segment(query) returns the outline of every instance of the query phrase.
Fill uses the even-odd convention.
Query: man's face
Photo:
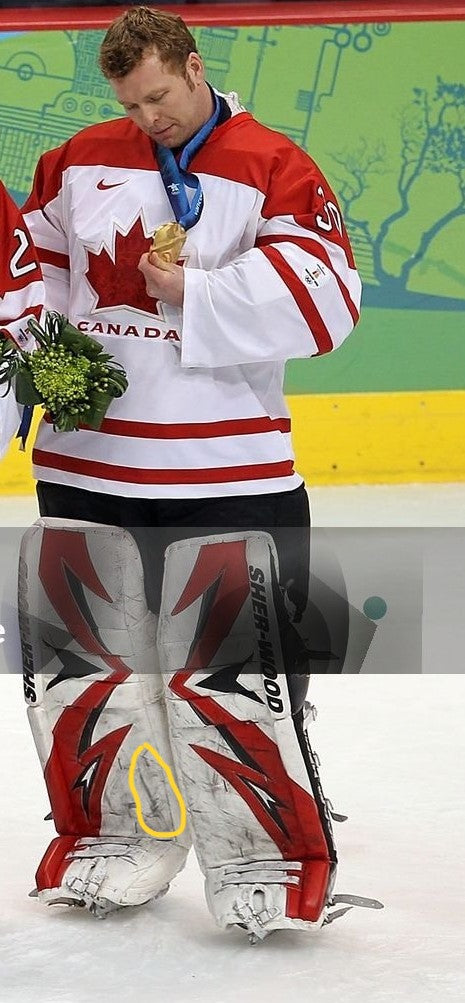
[[[189,54],[186,65],[186,76],[163,63],[155,48],[147,52],[136,67],[123,78],[112,78],[110,82],[118,100],[123,106],[128,116],[140,129],[154,140],[168,147],[179,147],[190,138],[208,118],[211,113],[210,93],[205,83],[201,58],[195,53]]]

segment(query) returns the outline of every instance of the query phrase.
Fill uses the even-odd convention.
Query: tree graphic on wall
[[[465,215],[465,85],[447,82],[438,77],[433,96],[426,89],[414,88],[412,101],[400,114],[400,168],[396,184],[397,206],[381,223],[375,234],[368,220],[357,218],[355,203],[369,187],[372,174],[387,173],[386,152],[383,143],[370,146],[363,138],[355,148],[337,152],[331,156],[343,173],[336,177],[338,192],[357,255],[357,245],[364,251],[360,265],[364,278],[371,284],[381,286],[384,294],[397,295],[397,301],[405,306],[405,298],[413,270],[425,257],[434,239],[455,220]],[[443,200],[444,210],[435,220],[419,220],[414,218],[413,205],[418,186],[428,180],[428,174],[431,182],[434,175],[442,175],[447,195]],[[386,266],[386,252],[396,228],[403,220],[407,221],[412,220],[412,236],[415,240],[415,248],[400,261],[397,269]]]
[[[335,184],[345,223],[349,232],[357,263],[364,280],[374,285],[379,285],[374,266],[374,240],[371,232],[369,219],[359,219],[355,204],[371,185],[371,176],[387,173],[385,144],[381,141],[371,146],[363,136],[356,147],[331,154],[331,159],[338,165],[337,171],[342,168],[342,174],[332,171],[332,179]]]

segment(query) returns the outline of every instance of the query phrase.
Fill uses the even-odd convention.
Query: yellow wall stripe
[[[296,453],[296,465],[308,484],[441,482],[465,480],[465,445],[464,441],[465,391],[430,391],[424,392],[294,395],[288,398],[293,421],[293,440]]]
[[[430,391],[423,392],[292,395],[287,398],[293,421],[293,440],[296,453],[296,467],[309,484],[394,483],[465,481],[465,391]],[[25,454],[19,451],[17,442],[13,443],[7,455],[0,465],[0,493],[7,495],[31,494],[35,488],[31,475],[31,451],[35,433],[33,426]],[[35,424],[40,416],[36,409]]]
[[[31,475],[31,455],[37,427],[43,411],[37,406],[34,411],[31,429],[28,438],[25,452],[21,452],[19,448],[19,440],[13,440],[7,453],[0,463],[0,495],[26,495],[34,493],[34,487],[35,483]]]

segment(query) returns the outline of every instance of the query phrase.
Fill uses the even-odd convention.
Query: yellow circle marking
[[[165,762],[156,749],[148,743],[143,743],[133,752],[130,763],[128,780],[130,789],[135,801],[137,816],[140,826],[147,834],[157,838],[164,839],[172,838],[179,835],[184,831],[186,824],[186,807],[182,796],[177,786],[170,768]],[[147,749],[153,756],[164,771],[177,800],[180,808],[180,823],[178,829],[166,832],[163,831],[159,832],[152,829],[146,824],[143,817],[141,801],[134,779],[137,762],[139,756],[144,749]]]

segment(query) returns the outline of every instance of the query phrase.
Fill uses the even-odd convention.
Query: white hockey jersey
[[[34,339],[27,330],[27,321],[33,317],[40,318],[44,294],[39,262],[29,234],[21,213],[0,181],[0,223],[2,237],[0,247],[0,330],[4,336],[11,338],[23,349],[29,349],[34,344]],[[19,426],[22,410],[17,404],[12,390],[3,397],[4,388],[0,387],[0,457],[2,457]]]
[[[289,418],[283,395],[284,364],[288,358],[303,358],[331,351],[345,339],[358,319],[360,283],[336,199],[314,162],[288,139],[257,123],[248,112],[239,111],[215,129],[188,167],[200,178],[205,198],[201,219],[188,233],[181,260],[186,271],[183,311],[149,297],[137,265],[157,226],[173,218],[150,139],[127,119],[92,126],[41,158],[25,212],[44,272],[47,308],[64,312],[79,329],[96,337],[125,367],[130,385],[125,395],[111,404],[101,429],[55,434],[47,420],[41,423],[33,455],[35,477],[122,496],[180,498],[279,492],[297,487],[303,479],[294,471]]]

